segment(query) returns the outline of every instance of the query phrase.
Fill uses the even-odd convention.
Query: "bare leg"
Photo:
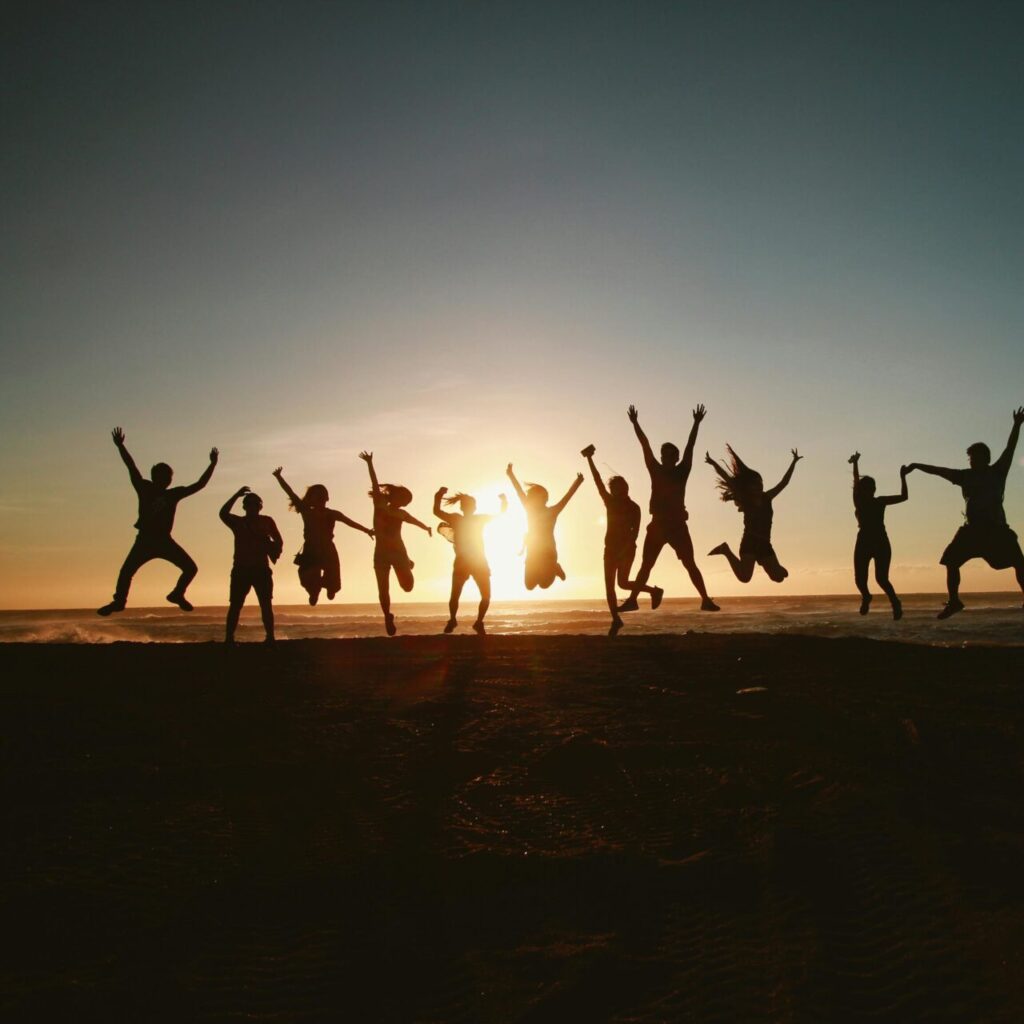
[[[899,620],[902,616],[902,606],[888,575],[891,562],[891,548],[887,545],[875,555],[875,579],[881,589],[885,592],[889,599],[893,610],[893,618]]]
[[[244,598],[241,600],[232,600],[228,608],[226,620],[225,635],[225,643],[234,643],[235,634]]]
[[[1024,563],[1015,567],[1015,573],[1017,581],[1022,593],[1024,593]]]
[[[726,557],[735,575],[739,581],[744,583],[749,582],[752,577],[755,564],[754,559],[748,555],[741,559],[734,555],[727,543],[723,543],[711,551],[710,555],[720,554]]]
[[[459,605],[460,597],[466,581],[466,577],[453,575],[451,593],[449,603],[449,609],[450,617],[444,629],[445,634],[453,631],[457,624],[457,613]]]
[[[607,602],[611,616],[611,626],[609,634],[614,636],[621,628],[623,623],[617,609],[618,602],[615,589],[616,569],[613,557],[606,552],[604,559],[604,578]]]
[[[480,593],[480,599],[477,618],[472,628],[478,633],[483,634],[484,630],[484,618],[489,608],[491,597],[491,586],[489,577],[482,577],[476,580]]]
[[[649,528],[643,547],[641,566],[636,578],[633,582],[630,595],[618,608],[619,612],[637,610],[639,606],[637,600],[637,594],[646,587],[649,577],[666,541],[661,534],[653,534]]]
[[[260,608],[262,621],[265,631],[265,640],[271,643],[275,641],[275,625],[272,601],[272,582],[268,574],[267,582],[255,588]]]
[[[390,565],[374,565],[380,605],[384,616],[385,628],[388,635],[394,635],[395,631],[394,619],[391,613],[390,590]]]
[[[872,598],[868,586],[868,570],[871,558],[870,552],[865,550],[858,535],[858,542],[855,546],[854,555],[854,567],[855,585],[862,598],[859,612],[862,616],[868,614],[869,609]]]
[[[959,588],[961,580],[960,566],[947,565],[947,580],[948,600],[944,609],[938,614],[937,618],[945,619],[962,610],[964,606],[959,597]]]

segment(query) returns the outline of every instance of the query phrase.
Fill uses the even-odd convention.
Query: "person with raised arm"
[[[902,466],[900,470],[901,491],[898,495],[882,496],[876,495],[876,485],[873,477],[859,475],[860,452],[855,452],[848,460],[853,468],[853,503],[858,525],[858,532],[854,552],[855,583],[862,599],[859,612],[862,616],[868,614],[872,597],[868,588],[868,570],[870,563],[874,559],[876,582],[889,598],[894,620],[902,618],[902,605],[889,579],[892,552],[884,521],[885,511],[888,506],[908,501],[907,475],[910,467]]]
[[[676,445],[666,441],[660,448],[661,460],[655,459],[649,440],[640,425],[636,406],[629,405],[628,416],[641,447],[651,483],[651,496],[649,508],[651,519],[646,532],[640,569],[631,588],[631,594],[618,610],[622,612],[638,610],[637,594],[646,586],[651,572],[664,546],[670,545],[683,565],[701,599],[701,611],[717,612],[720,608],[708,595],[703,577],[696,563],[687,521],[688,515],[685,505],[685,492],[692,465],[693,452],[700,424],[706,416],[706,407],[700,404],[692,411],[693,422],[682,458]]]
[[[917,463],[910,464],[909,471],[917,470],[940,477],[960,487],[966,503],[965,521],[943,553],[940,563],[946,567],[948,596],[947,603],[937,617],[944,620],[964,609],[959,595],[961,565],[974,558],[982,558],[994,569],[1014,568],[1019,587],[1024,593],[1024,557],[1016,534],[1008,525],[1003,505],[1006,479],[1010,469],[1024,418],[1024,406],[1013,411],[1013,423],[1005,449],[995,463],[991,463],[991,451],[984,442],[973,443],[966,451],[970,466],[965,469],[953,469]]]
[[[773,501],[789,484],[798,461],[802,458],[796,449],[791,449],[792,461],[777,486],[765,491],[761,474],[744,464],[732,448],[726,445],[731,460],[728,470],[719,464],[706,452],[705,461],[714,468],[720,479],[718,483],[722,501],[735,503],[743,515],[743,529],[738,558],[725,542],[710,550],[709,555],[724,555],[738,580],[745,583],[751,579],[755,566],[760,564],[771,581],[781,583],[790,574],[780,563],[771,542],[771,533],[773,518]]]
[[[558,560],[554,530],[558,517],[581,485],[584,479],[583,474],[578,474],[563,497],[553,505],[547,505],[549,495],[548,490],[539,484],[527,483],[525,491],[515,475],[512,463],[508,463],[506,472],[526,513],[528,528],[525,544],[526,556],[524,578],[526,589],[549,588],[556,578],[565,580],[565,573]]]
[[[496,516],[476,513],[477,503],[475,497],[461,492],[447,497],[447,487],[440,487],[434,496],[433,513],[441,522],[438,532],[453,544],[455,551],[449,607],[449,619],[444,628],[445,634],[453,632],[457,625],[457,614],[462,591],[469,578],[473,578],[477,585],[480,596],[477,618],[472,627],[478,635],[485,635],[484,618],[489,607],[491,594],[490,577],[491,571],[487,561],[484,543],[484,529]],[[507,508],[507,497],[501,493],[499,515],[504,514]],[[460,514],[446,511],[442,508],[442,502],[449,507],[459,505]]]
[[[408,594],[414,587],[413,562],[409,557],[401,535],[402,524],[407,523],[423,530],[432,537],[432,529],[404,510],[414,497],[408,488],[394,484],[379,484],[374,465],[372,452],[362,451],[359,456],[367,465],[371,483],[370,495],[374,505],[373,527],[375,538],[374,567],[380,605],[383,613],[386,633],[393,636],[397,632],[390,599],[390,575],[393,570],[402,590]]]
[[[606,486],[594,462],[595,446],[591,444],[580,452],[587,461],[595,484],[606,511],[606,529],[603,558],[606,598],[612,619],[609,635],[615,636],[624,625],[618,610],[616,583],[624,590],[632,590],[635,584],[629,577],[635,559],[641,518],[641,507],[629,497],[629,485],[623,477],[616,475],[610,477]],[[637,591],[650,594],[652,610],[660,605],[663,595],[663,589],[642,584]]]
[[[244,485],[230,497],[220,509],[219,518],[234,534],[234,552],[230,583],[225,642],[233,644],[240,613],[250,589],[255,590],[259,604],[267,642],[272,643],[275,639],[274,613],[272,605],[273,583],[271,563],[276,563],[283,549],[283,540],[273,518],[262,514],[263,500]],[[244,515],[233,514],[232,507],[241,496]]]
[[[308,487],[300,498],[283,477],[282,467],[277,467],[272,474],[289,498],[292,509],[301,515],[303,524],[303,547],[295,557],[300,583],[307,593],[310,606],[317,604],[322,589],[331,601],[341,588],[340,562],[333,537],[336,522],[340,522],[371,537],[375,536],[373,530],[328,507],[329,495],[327,488],[319,483]]]
[[[130,480],[138,498],[137,537],[120,570],[112,601],[97,610],[99,615],[106,616],[124,610],[134,575],[147,562],[154,559],[164,559],[180,570],[180,577],[172,590],[165,599],[185,611],[192,611],[193,607],[186,597],[186,590],[198,571],[195,562],[171,536],[176,510],[179,502],[203,489],[211,479],[218,460],[218,448],[212,448],[209,455],[209,465],[195,482],[188,486],[170,487],[174,471],[165,462],[152,465],[150,480],[142,476],[126,446],[124,430],[117,426],[112,432],[114,444],[128,471]]]

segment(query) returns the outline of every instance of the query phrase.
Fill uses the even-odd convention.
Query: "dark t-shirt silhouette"
[[[178,503],[192,492],[186,487],[159,488],[150,480],[142,479],[133,482],[138,498],[138,518],[135,525],[140,537],[146,540],[162,540],[170,537]]]
[[[1006,479],[1010,468],[1010,461],[1005,454],[991,466],[953,470],[950,475],[950,480],[960,487],[966,503],[966,520],[969,525],[978,527],[1005,526],[1007,522],[1003,505]]]
[[[651,495],[649,511],[652,516],[660,521],[675,521],[688,518],[685,508],[685,491],[690,468],[681,463],[673,466],[666,466],[652,458],[647,465],[651,482]]]
[[[640,528],[641,516],[640,506],[628,496],[620,497],[609,495],[605,502],[607,521],[605,541],[606,549],[614,551],[635,547]]]
[[[275,522],[271,517],[263,515],[252,516],[227,514],[226,523],[234,535],[234,566],[239,567],[269,569],[270,561],[279,558],[283,546],[283,542]]]

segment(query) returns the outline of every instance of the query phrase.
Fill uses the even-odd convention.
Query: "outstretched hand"
[[[709,451],[706,450],[704,460],[706,464],[713,466],[715,465],[715,461],[710,455]]]
[[[209,460],[212,465],[216,465],[218,461],[219,456],[219,452],[218,448],[214,447],[210,451],[209,456]]]
[[[848,462],[855,465],[858,463],[861,456],[859,452],[855,452],[854,454],[849,457]]]
[[[1021,426],[1024,422],[1024,406],[1016,408],[1013,414],[1013,421],[1016,426]]]
[[[280,478],[283,472],[283,466],[279,466],[271,473],[275,477]]]
[[[359,458],[365,462],[371,463],[373,459],[373,453],[364,450],[359,453]]]
[[[706,407],[702,404],[699,404],[693,409],[692,414],[694,422],[698,424],[704,419],[707,413]]]
[[[506,471],[506,475],[510,477],[513,475],[513,465],[511,462],[507,464]]]
[[[803,457],[798,453],[797,449],[793,448],[795,449],[791,449],[792,458],[794,463],[800,461]]]
[[[435,498],[439,497],[443,497],[447,492],[447,487],[443,486],[439,487],[435,493]]]
[[[638,421],[638,411],[636,407],[632,404],[628,407],[627,414],[630,422],[636,425]]]
[[[581,450],[581,455],[587,458],[592,458],[596,452],[596,447],[592,444],[588,445],[588,446]]]
[[[124,445],[125,438],[125,434],[122,428],[118,426],[113,429],[111,433],[112,438],[116,446],[120,448]]]
[[[577,473],[575,480],[576,484],[581,484],[585,480],[583,473]]]
[[[900,468],[900,474],[901,478],[906,476],[913,470],[913,466],[909,465],[902,465]]]
[[[242,485],[236,493],[236,497],[240,496],[244,494],[251,493],[251,488],[246,485]]]

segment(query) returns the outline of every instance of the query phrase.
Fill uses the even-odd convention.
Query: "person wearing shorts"
[[[649,440],[639,424],[637,409],[629,406],[628,415],[641,446],[651,482],[651,496],[649,508],[651,516],[644,541],[641,567],[630,589],[630,596],[618,607],[618,612],[638,610],[637,595],[646,587],[651,572],[664,546],[669,545],[682,563],[701,599],[701,610],[714,612],[720,609],[708,595],[703,577],[697,565],[687,523],[688,514],[685,508],[685,489],[692,466],[693,451],[700,424],[706,415],[706,408],[699,404],[693,411],[693,423],[682,458],[675,444],[666,443],[661,446],[661,461],[655,459]]]
[[[389,636],[397,632],[394,616],[391,612],[390,589],[390,574],[394,573],[403,591],[409,593],[414,587],[413,564],[407,552],[401,534],[402,524],[409,523],[432,535],[432,529],[408,513],[405,508],[412,500],[413,495],[407,487],[394,484],[379,484],[371,452],[363,451],[359,456],[367,465],[371,482],[370,496],[374,506],[373,527],[375,546],[373,563],[377,583],[379,602],[384,616],[385,630]]]
[[[1024,558],[1017,535],[1008,524],[1003,506],[1006,480],[1012,463],[1024,417],[1024,407],[1018,407],[1013,414],[1013,423],[1006,447],[996,463],[991,463],[991,451],[985,443],[977,442],[967,449],[969,468],[953,469],[917,463],[910,464],[909,471],[917,470],[940,477],[960,487],[965,500],[965,521],[944,551],[939,563],[946,567],[948,596],[946,606],[937,614],[939,619],[947,619],[965,608],[959,594],[962,565],[975,558],[983,559],[995,570],[1014,568],[1019,587],[1024,593]]]
[[[444,628],[445,633],[452,633],[457,625],[457,613],[462,590],[471,577],[477,585],[480,595],[477,619],[471,628],[481,636],[485,633],[484,618],[489,607],[491,594],[490,570],[484,546],[484,529],[496,517],[476,513],[476,498],[461,492],[446,498],[447,488],[442,487],[435,493],[433,511],[441,523],[438,531],[453,544],[455,551],[449,607],[449,619]],[[442,501],[449,506],[459,505],[461,514],[442,510]],[[501,494],[499,516],[507,510],[507,498]]]
[[[276,563],[283,549],[283,540],[272,517],[262,515],[263,500],[247,487],[242,487],[226,501],[220,510],[219,518],[234,534],[234,556],[230,579],[229,604],[226,621],[226,643],[233,643],[241,610],[250,590],[255,590],[260,609],[267,643],[275,641],[274,618],[272,603],[273,585],[271,563]],[[232,513],[232,508],[239,497],[243,498],[244,515],[240,516]]]

